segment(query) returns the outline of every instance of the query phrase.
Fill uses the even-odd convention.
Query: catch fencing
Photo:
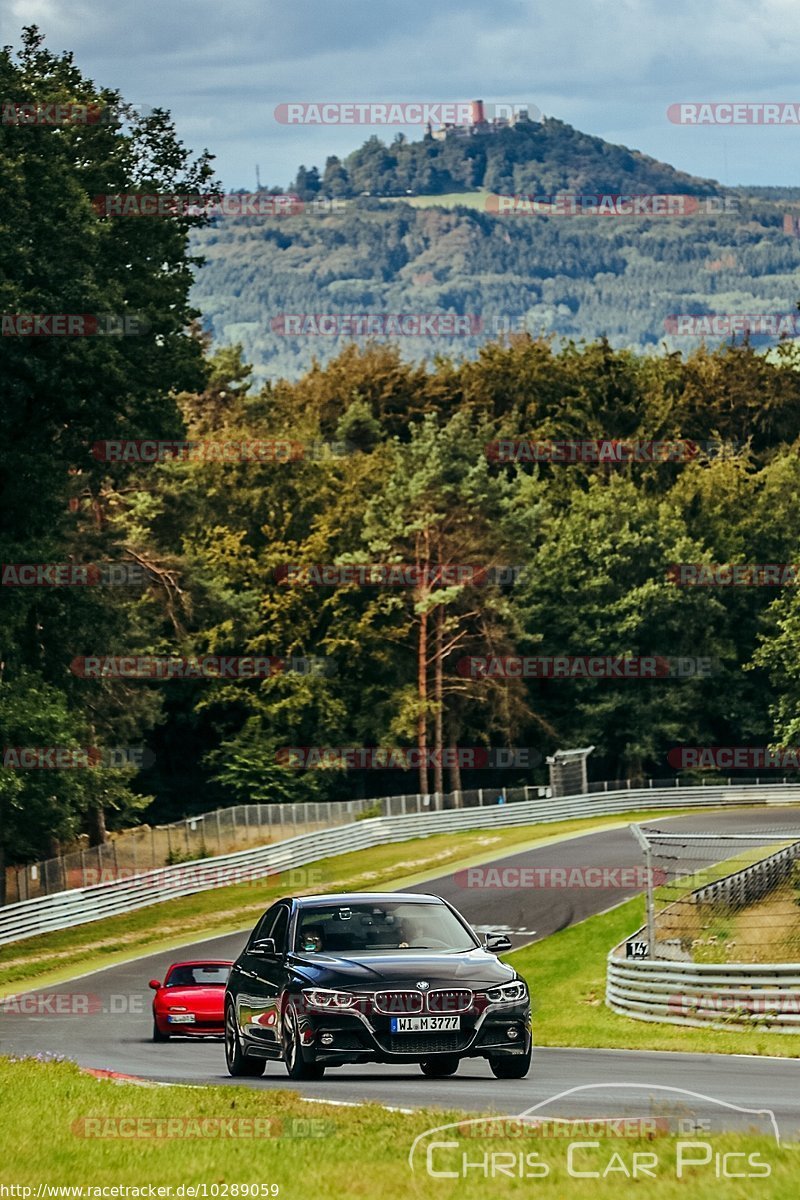
[[[38,862],[5,868],[5,892],[0,904],[9,905],[189,861],[228,854],[351,823],[364,814],[390,816],[496,805],[501,795],[505,804],[549,796],[549,788],[533,785],[516,788],[473,789],[441,794],[409,794],[358,800],[238,805],[193,816],[166,825],[143,825],[112,833],[104,844],[90,847],[87,839],[79,848]],[[590,782],[586,794],[636,790],[629,780]],[[669,780],[649,780],[647,791],[690,787],[695,792],[698,787],[675,777]],[[770,781],[777,798],[788,780]],[[728,780],[727,787],[751,786]],[[755,785],[769,786],[757,778]]]
[[[798,959],[796,889],[800,842],[774,830],[751,834],[662,834],[631,827],[645,849],[649,878],[646,903],[647,923],[609,952],[607,967],[606,1004],[615,1012],[641,1020],[698,1027],[761,1028],[768,1031],[800,1033],[800,961],[762,961],[788,949]],[[706,841],[708,861],[719,854],[721,841],[740,839],[740,843],[762,839],[782,847],[746,866],[729,871],[689,891],[684,882],[694,874],[708,874],[710,867],[696,868],[701,859],[697,844]],[[676,873],[666,881],[660,865],[680,844],[690,847],[690,874]],[[730,930],[743,910],[748,910],[733,938]],[[653,856],[653,847],[662,843],[662,858]],[[758,904],[767,898],[771,902],[765,907]],[[710,957],[725,961],[702,961]]]

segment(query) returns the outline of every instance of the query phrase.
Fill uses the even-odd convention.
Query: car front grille
[[[442,1014],[466,1012],[473,1004],[473,992],[469,989],[437,989],[427,994],[427,1008],[429,1012]]]
[[[467,1012],[472,1006],[474,1001],[474,994],[470,989],[464,988],[443,989],[439,988],[424,994],[413,989],[389,989],[376,992],[374,996],[374,1007],[377,1012],[388,1015],[407,1014],[415,1014],[425,1011],[438,1014],[450,1014]]]
[[[458,1032],[451,1033],[430,1033],[391,1035],[383,1040],[386,1049],[393,1053],[408,1054],[448,1053],[457,1052],[466,1048],[471,1038],[471,1033],[466,1034]]]
[[[408,989],[377,991],[374,997],[374,1005],[377,1012],[394,1015],[399,1014],[418,1013],[422,1011],[423,1005],[423,998],[421,992]]]

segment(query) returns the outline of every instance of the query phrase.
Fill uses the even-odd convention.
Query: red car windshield
[[[180,965],[173,968],[170,972],[165,982],[165,987],[218,986],[225,986],[230,969],[229,965],[219,964],[196,964],[194,965]]]

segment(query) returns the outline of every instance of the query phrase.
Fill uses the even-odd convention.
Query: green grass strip
[[[28,1196],[35,1199],[40,1183],[57,1187],[82,1186],[84,1200],[92,1200],[91,1187],[173,1188],[172,1198],[204,1185],[206,1197],[277,1196],[279,1200],[476,1200],[537,1195],[560,1200],[609,1200],[656,1195],[662,1200],[710,1200],[718,1196],[794,1200],[800,1189],[800,1155],[763,1134],[701,1135],[713,1147],[707,1165],[687,1168],[678,1180],[676,1138],[595,1138],[596,1147],[574,1150],[573,1171],[596,1172],[597,1178],[576,1177],[568,1172],[568,1138],[476,1137],[452,1130],[438,1136],[457,1141],[456,1149],[437,1149],[430,1158],[433,1171],[454,1171],[455,1178],[428,1174],[423,1144],[415,1155],[413,1175],[407,1158],[417,1135],[460,1118],[463,1114],[424,1109],[407,1114],[372,1105],[336,1107],[302,1101],[293,1091],[221,1087],[144,1088],[102,1081],[80,1074],[72,1064],[0,1059],[0,1120],[4,1133],[0,1184],[32,1188]],[[769,1177],[720,1181],[715,1154],[747,1151],[769,1170]],[[630,1179],[634,1153],[655,1155],[654,1178]],[[490,1171],[500,1153],[506,1170],[491,1174],[462,1166],[462,1150],[470,1163],[487,1161]],[[520,1112],[539,1099],[535,1086],[520,1085]],[[747,1161],[738,1157],[730,1168],[741,1172]],[[239,1136],[212,1131],[239,1130]],[[420,1076],[420,1096],[428,1083]]]

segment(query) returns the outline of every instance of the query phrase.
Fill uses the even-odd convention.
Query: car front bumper
[[[390,1062],[415,1062],[440,1055],[456,1055],[460,1057],[485,1057],[503,1054],[516,1055],[526,1054],[531,1044],[532,1030],[530,1004],[525,1001],[490,1005],[481,1012],[471,1010],[461,1014],[461,1027],[458,1031],[392,1033],[389,1015],[349,1010],[306,1011],[299,1018],[300,1039],[305,1057],[324,1063],[371,1061]]]

